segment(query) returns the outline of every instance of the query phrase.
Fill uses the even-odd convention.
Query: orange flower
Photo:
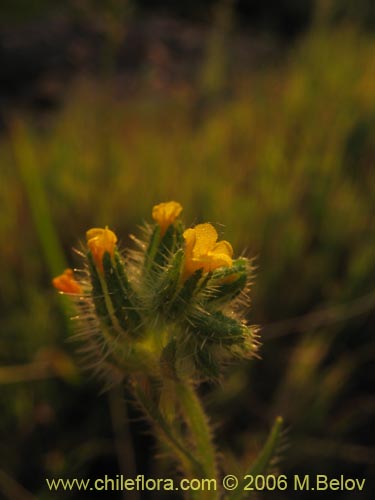
[[[205,272],[212,271],[223,266],[232,266],[232,261],[233,249],[229,242],[224,240],[217,243],[218,234],[214,227],[208,223],[203,224],[199,224],[193,228],[187,229],[183,234],[185,241],[185,274],[190,275],[200,268]]]
[[[113,255],[117,240],[117,235],[106,226],[105,228],[92,228],[86,232],[87,242],[89,248],[92,254],[94,261],[99,269],[103,272],[103,256],[107,251],[112,257]]]
[[[68,268],[64,272],[64,273],[54,278],[52,281],[53,286],[59,291],[67,293],[78,294],[82,293],[82,289],[78,282],[74,278],[73,270]]]
[[[182,212],[183,208],[180,203],[173,201],[164,202],[154,206],[152,212],[152,216],[155,221],[160,225],[161,229],[161,235],[164,235],[166,230],[168,226],[172,224],[180,214]]]

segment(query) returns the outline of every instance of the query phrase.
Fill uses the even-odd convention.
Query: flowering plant
[[[151,423],[158,437],[178,463],[186,477],[218,478],[220,474],[216,452],[209,423],[196,392],[199,382],[206,380],[217,380],[221,377],[223,364],[235,359],[250,358],[258,351],[257,328],[247,325],[245,318],[252,268],[250,261],[243,257],[234,259],[232,246],[226,241],[217,241],[218,235],[214,227],[208,223],[185,229],[179,217],[183,207],[174,200],[154,206],[152,213],[154,224],[144,226],[144,239],[133,238],[136,249],[121,253],[117,246],[117,235],[107,227],[90,229],[87,233],[86,264],[82,274],[67,270],[53,281],[54,286],[63,293],[71,295],[78,312],[79,331],[84,340],[87,364],[112,384],[126,380]],[[262,471],[267,468],[279,439],[280,423],[278,419],[263,451]],[[200,498],[219,498],[222,494],[202,491]],[[227,498],[242,498],[237,495],[227,493]]]

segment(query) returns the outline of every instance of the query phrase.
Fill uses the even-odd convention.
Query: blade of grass
[[[67,266],[66,260],[62,251],[58,236],[55,230],[40,172],[38,166],[36,151],[30,134],[25,124],[21,121],[16,119],[11,122],[10,127],[10,139],[15,164],[29,204],[32,221],[38,238],[43,257],[51,278],[61,273]],[[65,319],[71,315],[72,311],[69,301],[64,298],[58,302]],[[69,332],[71,328],[70,322],[66,319],[66,328]]]
[[[45,261],[49,271],[52,277],[60,273],[66,266],[66,262],[52,219],[38,166],[37,158],[31,138],[26,127],[22,122],[17,120],[12,123],[10,130],[14,159],[27,197],[34,226],[38,236]]]
[[[283,420],[280,416],[275,419],[275,421],[266,442],[263,447],[256,460],[249,468],[243,476],[243,477],[254,476],[261,474],[265,474],[269,468],[271,466],[281,442],[282,436],[281,432],[282,430]],[[237,489],[227,497],[231,500],[239,500],[248,496],[248,492],[243,490],[246,482],[247,481],[242,481]]]
[[[0,470],[0,490],[4,495],[5,499],[13,500],[17,499],[18,500],[37,500],[37,498],[29,492],[3,470]]]

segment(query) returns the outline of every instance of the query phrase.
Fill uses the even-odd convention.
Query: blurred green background
[[[216,427],[219,448],[247,460],[259,449],[275,415],[283,415],[286,422],[285,449],[280,451],[280,470],[285,474],[323,474],[368,479],[365,491],[358,496],[350,492],[337,492],[337,498],[371,498],[370,481],[374,476],[373,410],[374,292],[375,35],[372,2],[309,1],[255,2],[180,2],[136,2],[87,0],[66,2],[3,2],[0,11],[0,226],[1,230],[0,263],[0,497],[11,500],[77,499],[78,492],[48,492],[44,477],[100,477],[118,474],[169,477],[171,472],[164,462],[153,459],[155,446],[144,421],[116,388],[103,393],[100,384],[81,369],[72,324],[65,318],[69,306],[51,287],[50,280],[67,266],[83,266],[71,247],[80,248],[87,228],[109,224],[120,237],[122,247],[132,245],[129,236],[149,217],[154,203],[174,199],[183,203],[186,225],[207,221],[215,224],[221,236],[231,242],[236,252],[254,258],[256,265],[249,322],[261,325],[261,359],[229,367],[220,386],[203,386],[202,394]],[[263,498],[306,498],[306,493],[271,492]],[[107,493],[106,498],[122,498],[121,493]],[[231,473],[229,457],[224,465]]]

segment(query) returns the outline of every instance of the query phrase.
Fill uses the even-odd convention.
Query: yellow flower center
[[[67,293],[78,294],[82,293],[82,289],[78,282],[74,278],[73,269],[65,269],[64,273],[54,278],[52,281],[53,286],[59,291]]]
[[[232,266],[232,261],[233,249],[229,242],[224,240],[217,242],[218,234],[214,227],[208,223],[203,224],[199,224],[193,228],[187,229],[183,234],[185,241],[185,275],[190,275],[200,268],[205,272],[212,271],[223,266]]]
[[[105,228],[92,228],[86,232],[87,243],[90,250],[95,263],[100,270],[103,271],[103,257],[106,251],[112,256],[113,255],[117,240],[117,235],[106,226]]]
[[[161,235],[164,235],[166,230],[169,225],[173,224],[182,211],[184,209],[180,203],[173,201],[164,202],[154,206],[152,212],[152,216],[154,220],[158,223],[161,229]]]

